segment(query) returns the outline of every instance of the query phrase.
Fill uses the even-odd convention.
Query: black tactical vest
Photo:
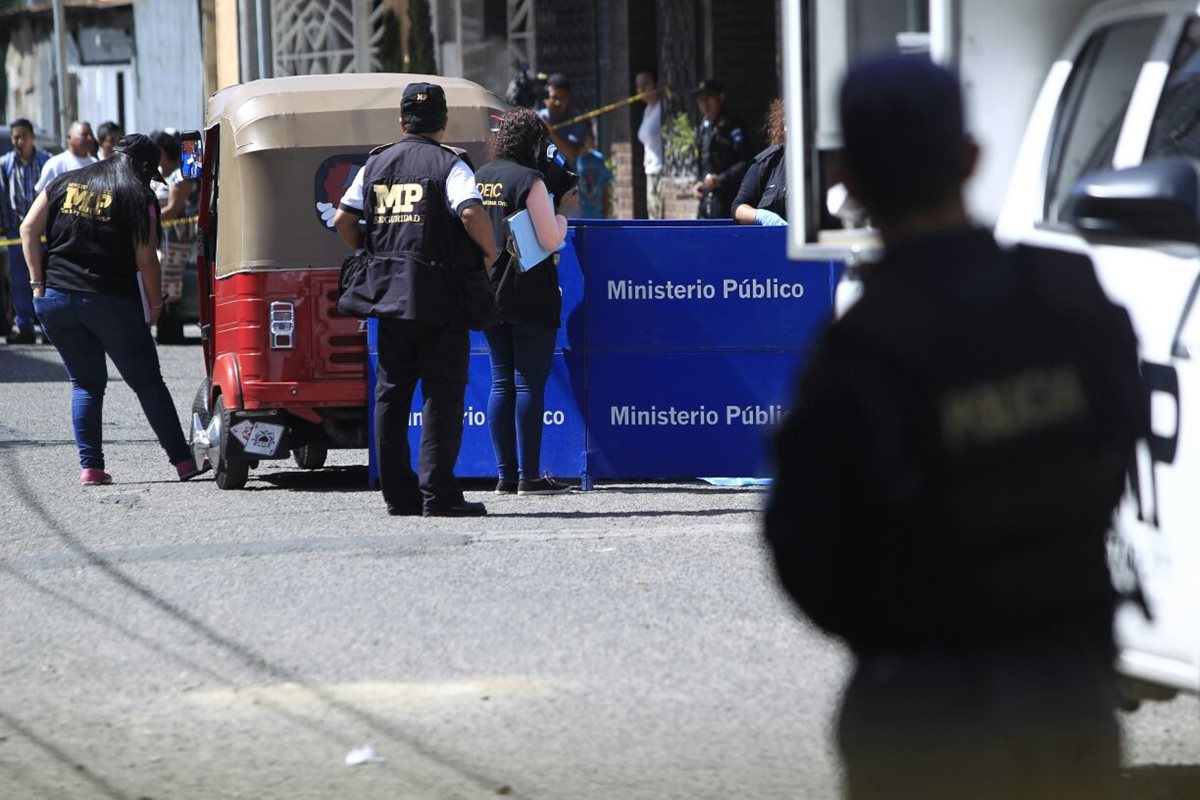
[[[525,208],[530,190],[543,177],[540,171],[503,159],[488,163],[475,174],[485,208],[492,220],[498,251],[504,254],[493,273],[499,310],[505,321],[554,328],[559,327],[561,312],[561,294],[558,283],[557,256],[551,256],[527,271],[521,272],[505,252],[506,238],[504,218]]]
[[[909,266],[906,278],[885,259],[867,285],[863,298],[830,332],[860,368],[898,388],[891,396],[878,398],[862,421],[875,450],[865,457],[862,516],[870,558],[861,564],[875,628],[867,648],[995,640],[1013,636],[1055,636],[1058,624],[1090,623],[1097,646],[1109,640],[1114,595],[1105,559],[1104,535],[1123,487],[1124,469],[1145,418],[1137,374],[1137,345],[1125,311],[1107,300],[1086,257],[1026,247],[1003,254],[984,232],[950,241],[941,255],[954,263],[930,265],[929,278],[916,278],[925,267]]]
[[[458,216],[447,207],[446,180],[455,162],[461,159],[471,166],[466,154],[415,134],[373,151],[363,170],[363,212],[367,227],[358,263],[344,265],[339,309],[348,314],[414,320],[455,327],[466,327],[470,317],[470,302],[464,284],[465,274],[484,270],[479,249],[470,238]]]

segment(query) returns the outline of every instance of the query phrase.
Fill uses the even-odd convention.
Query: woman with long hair
[[[501,256],[493,271],[498,306],[504,322],[486,331],[492,363],[492,383],[488,406],[489,427],[496,455],[499,478],[495,492],[502,494],[538,495],[568,492],[572,487],[541,473],[540,464],[545,388],[550,372],[561,313],[561,293],[558,282],[557,254],[524,271],[505,250],[505,217],[526,209],[540,245],[551,252],[561,245],[567,233],[567,220],[557,215],[542,175],[535,167],[546,130],[544,122],[530,108],[514,107],[503,116],[492,142],[492,161],[476,172],[484,205],[491,218]]]
[[[737,196],[733,204],[735,221],[743,224],[786,225],[787,205],[787,183],[785,149],[786,132],[784,106],[780,98],[772,102],[767,117],[765,129],[770,146],[755,156],[742,182]]]
[[[36,198],[20,229],[38,317],[65,364],[72,386],[72,420],[84,485],[111,484],[103,453],[102,407],[108,377],[106,355],[111,358],[129,387],[135,392],[154,433],[181,481],[199,474],[180,425],[171,396],[163,380],[149,326],[156,322],[163,308],[157,245],[160,235],[159,205],[148,183],[158,172],[160,149],[145,135],[131,134],[118,141],[112,157],[53,179]],[[38,241],[44,232],[48,240],[45,265]]]

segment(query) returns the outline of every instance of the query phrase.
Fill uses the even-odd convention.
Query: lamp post
[[[55,57],[57,81],[56,96],[59,113],[58,118],[58,132],[60,143],[65,143],[68,128],[71,122],[68,104],[68,82],[66,72],[67,59],[65,15],[63,4],[63,0],[53,0],[53,17],[55,44]]]

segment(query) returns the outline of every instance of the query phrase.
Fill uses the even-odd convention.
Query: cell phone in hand
[[[201,135],[199,131],[186,131],[180,135],[181,151],[181,159],[180,170],[183,178],[191,180],[198,180],[200,176],[202,167],[202,152]]]

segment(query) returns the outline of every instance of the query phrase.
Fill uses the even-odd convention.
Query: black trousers
[[[453,471],[461,448],[465,392],[469,354],[469,335],[466,329],[452,329],[415,321],[382,319],[379,324],[378,363],[376,374],[375,443],[383,496],[389,509],[414,512],[424,507],[443,507],[461,502],[464,498]],[[413,472],[408,441],[409,417],[413,396],[418,380],[422,386],[421,436],[417,472]]]
[[[1116,710],[1117,690],[1110,655],[1029,650],[1023,652],[937,653],[879,656],[860,662],[844,694],[838,727],[839,746],[845,761],[846,800],[1109,800],[1114,792],[1120,760],[1120,741]]]

